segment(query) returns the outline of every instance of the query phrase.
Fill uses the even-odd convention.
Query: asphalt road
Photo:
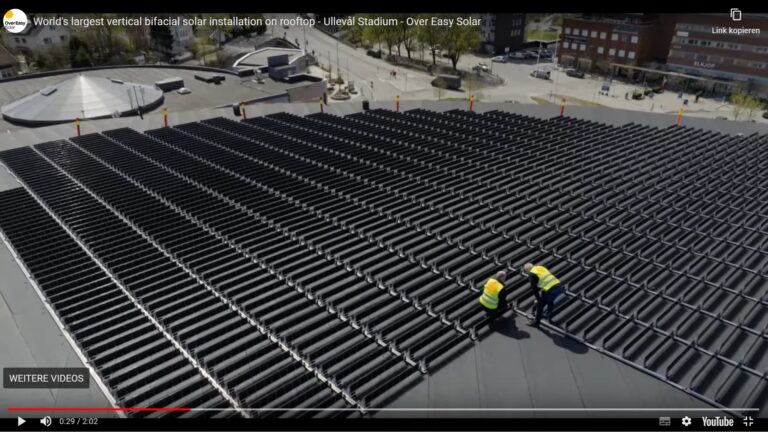
[[[470,70],[480,62],[486,63],[494,73],[505,80],[505,85],[483,88],[472,92],[476,100],[488,102],[519,102],[528,103],[545,100],[557,104],[561,103],[558,95],[575,98],[567,102],[586,105],[595,104],[616,108],[650,112],[677,114],[686,99],[690,100],[684,115],[712,118],[723,116],[733,119],[733,108],[720,99],[702,99],[694,104],[694,94],[685,94],[681,99],[674,93],[668,92],[638,101],[624,98],[626,94],[643,86],[613,81],[609,96],[598,94],[606,77],[588,75],[583,79],[566,76],[564,69],[554,68],[551,59],[543,59],[538,63],[534,60],[517,61],[513,60],[507,63],[492,63],[490,58],[465,53],[459,60],[458,69]],[[287,28],[279,25],[267,29],[275,36],[284,36],[291,41],[298,40],[302,48],[314,53],[321,65],[325,67],[331,62],[334,77],[340,67],[343,77],[351,77],[360,91],[359,97],[374,100],[394,100],[398,95],[403,100],[434,100],[438,98],[437,90],[429,84],[434,77],[426,73],[395,67],[382,60],[367,56],[364,49],[356,49],[339,42],[331,36],[315,28],[302,26],[291,26]],[[540,79],[531,76],[532,70],[538,67],[552,68],[551,80]],[[469,98],[469,91],[445,91],[439,96],[445,98]],[[267,17],[282,18],[295,18],[297,14],[268,14]],[[438,62],[450,66],[449,60],[438,57]],[[757,113],[754,119],[758,122],[768,122]],[[396,78],[389,76],[393,69],[397,71]],[[421,58],[422,53],[413,53],[414,58]],[[423,58],[429,58],[429,53],[423,53]]]

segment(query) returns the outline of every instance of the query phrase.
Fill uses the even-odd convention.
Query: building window
[[[616,33],[612,33],[611,36],[611,40],[613,41],[617,41],[618,39],[618,34]]]
[[[618,56],[623,58],[624,56],[625,58],[625,50],[619,50],[618,55]]]
[[[581,34],[583,37],[587,37],[589,35],[589,31],[586,29],[582,29]]]
[[[609,55],[611,56],[615,56],[616,50],[614,48],[610,48],[609,51]]]
[[[621,34],[620,37],[620,41],[623,42],[627,42],[628,40],[628,36],[624,34]]]
[[[566,41],[563,44],[563,48],[568,49],[570,48],[570,43]]]
[[[597,53],[599,54],[603,54],[604,52],[604,47],[600,46],[598,47],[597,48]]]
[[[51,44],[52,43],[52,39],[50,38],[44,38],[43,42],[47,45],[47,44]]]
[[[595,38],[597,37],[597,31],[593,31],[595,30],[591,31],[591,33],[590,37]]]
[[[758,46],[754,48],[754,51],[758,53],[768,53],[768,47],[764,47]]]
[[[586,51],[586,45],[584,44],[580,44],[579,50],[582,51]]]
[[[630,51],[628,54],[628,58],[630,59],[634,59],[635,57],[635,53],[634,51]]]
[[[635,44],[638,43],[638,36],[631,36],[631,43]]]
[[[15,41],[17,44],[20,43],[20,39],[17,37],[16,36]]]
[[[600,39],[606,39],[607,35],[606,32],[600,32]]]
[[[66,39],[67,38],[63,35],[61,36],[60,37],[60,41],[64,42]]]
[[[564,34],[571,34],[571,29],[572,28],[566,27],[564,32],[566,33]]]
[[[27,40],[26,42],[26,38],[22,38],[22,43],[25,44],[26,44]]]

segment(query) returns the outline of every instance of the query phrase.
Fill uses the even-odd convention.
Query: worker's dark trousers
[[[486,312],[486,316],[488,317],[488,323],[490,324],[494,322],[504,313],[505,313],[508,308],[508,306],[505,295],[499,294],[499,303],[497,309],[490,309],[484,308]]]
[[[542,293],[538,302],[537,303],[537,308],[535,316],[535,323],[537,326],[540,322],[544,312],[545,307],[547,310],[547,320],[551,317],[552,312],[554,308],[554,303],[558,296],[564,292],[563,286],[557,285],[546,292]]]

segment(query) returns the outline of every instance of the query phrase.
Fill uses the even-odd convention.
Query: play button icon
[[[26,422],[23,418],[19,417],[17,417],[17,426],[20,426]]]

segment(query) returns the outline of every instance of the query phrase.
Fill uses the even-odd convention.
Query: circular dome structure
[[[38,126],[70,122],[78,118],[83,120],[132,115],[137,114],[140,108],[142,113],[154,109],[164,101],[163,92],[155,87],[141,84],[129,83],[113,79],[80,75],[44,88],[34,93],[12,102],[2,107],[2,117],[12,123],[30,126]]]

